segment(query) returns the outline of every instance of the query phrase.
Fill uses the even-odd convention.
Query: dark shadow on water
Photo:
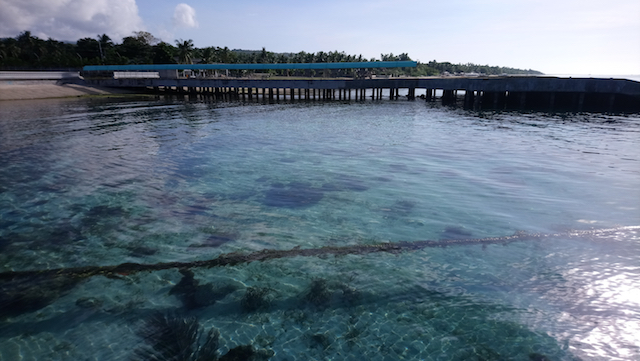
[[[445,228],[445,229],[441,234],[441,239],[448,240],[458,239],[465,238],[470,238],[474,235],[472,233],[461,226],[449,226]]]
[[[293,208],[305,208],[316,204],[321,201],[324,195],[322,189],[312,187],[309,183],[303,182],[292,182],[287,184],[277,183],[273,183],[269,189],[265,193],[262,202],[264,205],[272,207]]]

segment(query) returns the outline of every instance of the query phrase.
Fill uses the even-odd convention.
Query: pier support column
[[[443,90],[443,95],[441,99],[443,105],[455,104],[455,98],[454,91],[452,90]]]
[[[433,89],[427,89],[425,99],[430,102],[433,101],[435,94],[435,90]]]
[[[526,99],[527,97],[526,92],[522,92],[520,95],[520,105],[519,103],[520,109],[524,109],[526,105]]]
[[[474,91],[472,90],[467,90],[469,89],[465,90],[464,103],[464,108],[467,109],[471,109],[473,108],[474,100],[475,100]]]
[[[473,106],[473,110],[480,110],[482,105],[482,99],[483,95],[481,91],[477,91],[477,92],[474,96]]]
[[[585,93],[580,93],[579,96],[578,101],[578,105],[577,109],[578,111],[582,111],[584,106]]]

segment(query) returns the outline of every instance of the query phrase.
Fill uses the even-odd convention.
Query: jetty
[[[85,66],[80,74],[82,81],[87,84],[102,87],[133,88],[167,94],[201,96],[228,99],[261,100],[301,99],[306,100],[320,99],[335,100],[398,99],[402,97],[410,100],[421,99],[430,102],[438,101],[445,105],[461,106],[467,109],[504,109],[558,111],[633,112],[640,111],[640,82],[624,79],[580,78],[565,78],[542,76],[458,76],[436,77],[396,77],[385,75],[390,69],[416,67],[417,63],[413,61],[383,62],[244,64],[177,64]],[[302,77],[286,76],[274,77],[269,74],[270,70],[305,72],[308,76]],[[352,76],[335,76],[346,69]]]

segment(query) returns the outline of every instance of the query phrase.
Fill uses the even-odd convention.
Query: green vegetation
[[[15,37],[0,39],[0,69],[7,70],[80,68],[86,65],[99,65],[103,64],[120,65],[130,64],[215,63],[302,63],[403,61],[412,60],[408,54],[381,54],[379,59],[373,58],[367,59],[360,55],[349,55],[342,51],[308,53],[303,51],[296,53],[272,53],[263,48],[259,50],[243,50],[215,47],[195,48],[192,40],[175,40],[176,46],[161,41],[148,32],[140,31],[124,38],[120,44],[115,43],[105,33],[94,38],[81,38],[74,43],[57,41],[53,39],[44,40],[34,36],[28,30]],[[467,73],[474,73],[487,75],[510,74],[543,74],[537,71],[485,65],[467,64],[456,64],[433,61],[426,63],[419,63],[416,68],[389,69],[386,74],[393,76],[428,76]],[[317,75],[314,70],[280,71],[272,70],[269,74],[288,76],[310,76]],[[339,70],[335,76],[357,76],[356,69]],[[243,75],[243,71],[236,71],[229,75]]]

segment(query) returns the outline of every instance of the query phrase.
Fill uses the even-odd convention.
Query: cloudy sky
[[[313,1],[279,0],[245,0],[223,1],[188,0],[184,2],[167,0],[0,0],[0,37],[14,37],[26,29],[38,37],[71,40],[106,33],[118,42],[135,31],[144,30],[172,44],[177,39],[192,39],[197,47],[213,46],[257,50],[263,47],[272,52],[292,52],[343,51],[349,54],[362,54],[365,58],[380,57],[381,53],[408,53],[415,60],[426,62],[431,60],[496,65],[539,70],[548,74],[621,75],[640,74],[640,0],[634,0],[397,0],[331,0]]]

